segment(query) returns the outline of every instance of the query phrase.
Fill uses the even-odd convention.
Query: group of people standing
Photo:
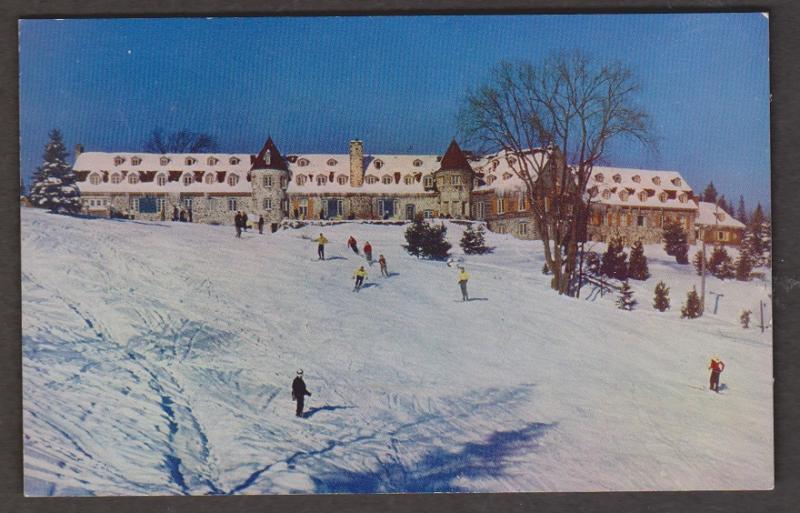
[[[248,226],[249,216],[241,211],[237,211],[234,217],[234,223],[236,231],[236,237],[240,238],[243,231],[247,232]],[[259,215],[257,223],[259,234],[263,234],[263,229],[265,221],[262,215]]]

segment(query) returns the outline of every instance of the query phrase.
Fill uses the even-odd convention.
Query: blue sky
[[[501,60],[538,61],[553,51],[579,49],[599,60],[621,60],[636,73],[644,87],[639,101],[651,115],[660,146],[657,155],[633,144],[615,144],[607,158],[609,165],[678,170],[700,192],[710,180],[729,198],[743,193],[750,209],[758,202],[770,204],[768,20],[758,12],[729,14],[490,16],[333,17],[23,20],[20,24],[21,173],[26,182],[39,163],[49,129],[60,128],[70,149],[78,142],[94,151],[138,151],[152,128],[160,126],[168,131],[183,128],[215,134],[221,151],[255,153],[269,134],[283,152],[346,152],[350,138],[362,138],[368,153],[442,153],[456,132],[456,114],[467,90],[482,83],[489,68]]]

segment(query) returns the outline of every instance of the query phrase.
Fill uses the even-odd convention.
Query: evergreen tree
[[[424,237],[428,227],[422,215],[417,215],[411,225],[405,230],[405,237],[407,244],[403,246],[410,254],[419,258],[423,255]]]
[[[609,277],[621,280],[627,280],[628,276],[628,266],[626,261],[627,257],[624,251],[622,237],[614,237],[609,243],[606,251],[603,256],[601,266],[601,273]]]
[[[693,257],[692,262],[696,270],[698,276],[702,275],[703,269],[703,262],[702,251],[697,251]],[[706,263],[706,270],[707,268],[707,261]]]
[[[679,222],[674,221],[664,222],[663,230],[664,248],[667,254],[676,257],[676,261],[680,264],[688,264],[688,248],[687,235]]]
[[[681,317],[692,319],[699,317],[702,313],[700,299],[694,286],[691,291],[687,295],[687,302],[682,306],[681,313]]]
[[[746,225],[748,223],[747,216],[744,199],[742,195],[740,195],[736,216],[738,220]]]
[[[717,192],[713,184],[712,180],[705,189],[703,193],[703,201],[713,203],[717,203]]]
[[[459,244],[466,254],[483,254],[491,251],[491,249],[485,245],[485,231],[482,225],[478,225],[477,230],[473,230],[471,223],[465,230]]]
[[[729,255],[723,246],[715,246],[713,251],[708,261],[708,271],[714,276],[721,279],[730,279],[735,277],[735,268]]]
[[[748,329],[751,320],[750,315],[751,317],[752,311],[750,310],[743,310],[740,316],[740,322],[742,326],[744,329]]]
[[[669,289],[663,281],[658,281],[660,282],[656,285],[653,306],[657,311],[663,312],[670,308]]]
[[[732,210],[728,204],[727,200],[726,200],[724,195],[721,195],[717,202],[717,205],[722,211],[729,212]]]
[[[633,310],[637,302],[633,297],[633,291],[630,286],[627,278],[623,283],[622,287],[620,291],[620,296],[617,298],[616,303],[619,309],[627,310],[629,311]]]
[[[749,256],[743,251],[740,251],[739,255],[736,261],[735,268],[735,278],[740,281],[749,281],[752,270],[752,263]]]
[[[409,253],[415,256],[436,259],[443,259],[447,257],[451,246],[446,240],[446,228],[444,224],[433,226],[428,223],[423,219],[422,215],[418,215],[410,226],[406,229],[405,236],[407,244],[403,246]]]
[[[40,208],[46,208],[59,213],[77,213],[81,211],[80,193],[75,181],[75,176],[71,168],[66,162],[67,154],[60,131],[54,129],[49,134],[50,140],[45,146],[42,165],[37,169],[30,192],[30,199],[33,206]]]
[[[647,259],[644,253],[644,249],[641,240],[637,240],[632,246],[629,258],[628,271],[628,275],[631,279],[640,280],[646,280],[650,275],[648,267]]]

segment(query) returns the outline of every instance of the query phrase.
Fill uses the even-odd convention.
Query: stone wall
[[[265,170],[256,170],[252,171],[251,183],[253,192],[252,201],[252,212],[263,216],[266,223],[278,223],[289,213],[284,210],[284,200],[287,198],[285,190],[288,183],[289,173],[286,171],[269,169]],[[265,208],[265,200],[271,200],[271,208]]]
[[[687,210],[593,205],[587,229],[587,236],[588,240],[606,242],[614,237],[621,236],[625,244],[629,245],[639,239],[645,244],[659,244],[662,240],[663,225],[666,220],[679,221],[686,232],[689,244],[693,244],[695,240],[694,222],[697,211]]]
[[[336,199],[342,200],[343,213],[339,217],[343,219],[353,218],[358,219],[381,219],[379,204],[379,200],[391,198],[396,201],[397,208],[394,214],[390,219],[406,219],[407,205],[414,205],[415,214],[430,210],[433,216],[438,215],[439,204],[436,195],[432,194],[394,195],[389,194],[383,195],[369,193],[347,193],[343,194],[327,194],[323,195],[293,194],[289,195],[289,217],[293,219],[303,216],[295,215],[301,211],[300,207],[302,199],[306,201],[308,213],[305,219],[319,219],[323,200]]]

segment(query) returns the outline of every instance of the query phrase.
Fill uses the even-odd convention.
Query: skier
[[[355,254],[359,254],[359,252],[356,239],[351,235],[348,240],[347,245],[352,249]]]
[[[372,247],[369,242],[370,241],[366,241],[366,242],[363,249],[367,260],[370,266],[371,264],[372,266]]]
[[[321,232],[318,238],[313,240],[318,243],[318,256],[320,260],[325,260],[324,247],[328,242],[328,238],[327,240]]]
[[[367,273],[362,264],[354,273],[355,283],[354,291],[358,292],[363,285],[364,280],[367,275]]]
[[[389,273],[388,273],[386,261],[384,255],[380,254],[379,257],[378,261],[380,266],[380,269],[382,276],[389,277]]]
[[[469,299],[467,289],[467,283],[469,279],[469,273],[466,272],[464,266],[459,266],[458,282],[460,286],[462,295],[462,301],[468,301]]]
[[[719,391],[719,379],[721,372],[723,372],[725,365],[719,357],[713,357],[710,362],[708,369],[712,370],[711,371],[710,382],[710,389],[718,393]]]
[[[258,226],[259,234],[263,234],[263,230],[264,222],[263,215],[259,215],[258,224]]]
[[[236,230],[236,236],[237,238],[241,238],[242,227],[241,229],[242,223],[241,212],[239,211],[238,210],[234,217],[234,221]]]
[[[296,417],[303,417],[304,401],[305,396],[311,396],[311,393],[306,389],[306,385],[303,379],[303,370],[299,369],[296,376],[293,381],[292,386],[292,399],[297,402],[296,411]]]

